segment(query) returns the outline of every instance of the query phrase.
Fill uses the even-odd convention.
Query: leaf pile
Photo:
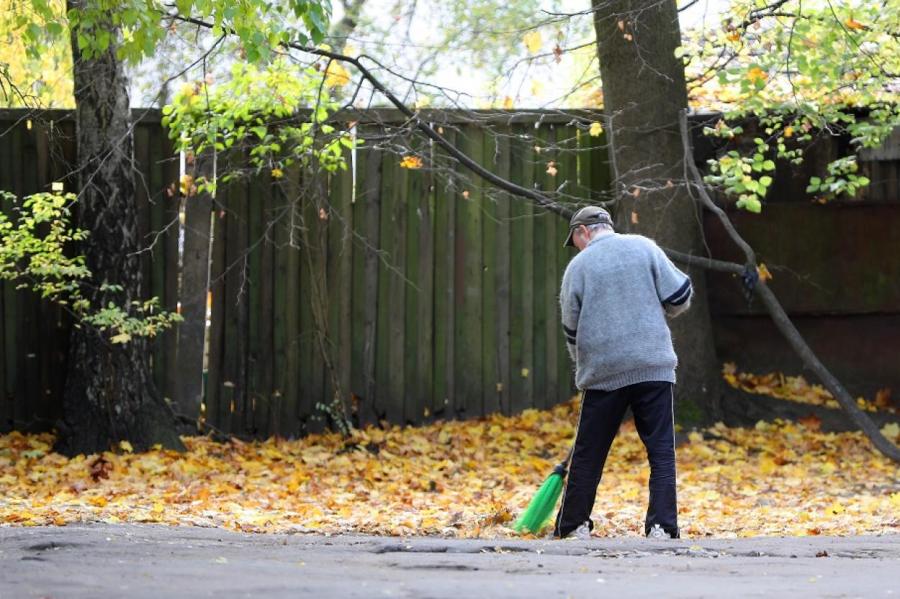
[[[299,440],[218,443],[204,437],[185,438],[185,454],[160,449],[135,455],[124,441],[118,451],[69,459],[51,451],[53,436],[13,433],[0,437],[0,525],[66,524],[73,522],[147,522],[218,527],[247,531],[341,532],[468,537],[512,537],[509,525],[570,445],[578,404],[573,401],[546,411],[529,410],[515,417],[495,416],[476,421],[437,423],[422,427],[357,430],[350,444],[336,434],[315,435]],[[685,536],[733,536],[900,533],[899,467],[873,451],[861,433],[822,433],[794,423],[760,423],[753,429],[728,428],[721,424],[688,435],[688,441],[677,449],[680,521]],[[648,472],[644,450],[631,423],[625,423],[613,447],[595,505],[596,535],[640,535],[646,507]]]
[[[764,374],[757,374],[738,372],[735,363],[724,363],[723,368],[723,378],[731,386],[749,393],[766,395],[785,400],[837,409],[841,407],[829,391],[820,385],[808,383],[803,376],[786,376],[779,372]],[[888,387],[878,391],[874,399],[870,400],[860,397],[856,399],[858,405],[862,410],[871,412],[882,411],[897,413],[897,408],[892,404],[891,391]]]

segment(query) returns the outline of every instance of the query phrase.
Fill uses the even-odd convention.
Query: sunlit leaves
[[[895,34],[896,23],[900,22],[900,6],[896,3],[835,3],[819,1],[778,3],[777,14],[770,15],[753,0],[734,0],[722,17],[721,26],[688,33],[688,73],[696,77],[690,89],[692,104],[708,109],[722,109],[728,122],[736,122],[752,115],[765,126],[765,141],[773,150],[767,158],[784,158],[797,165],[803,160],[803,148],[816,130],[831,135],[846,135],[851,141],[848,157],[861,148],[879,146],[894,127],[900,126],[900,99],[896,73],[900,72],[900,38]],[[842,194],[852,196],[869,181],[833,163],[828,174],[812,179],[807,190],[823,202]],[[737,192],[735,182],[711,182],[725,185],[725,194],[737,197],[739,206],[754,210],[761,208],[762,194]],[[746,19],[747,15],[763,15],[759,18]]]
[[[302,68],[283,60],[277,60],[262,68],[246,63],[234,63],[229,79],[213,84],[202,82],[185,85],[168,106],[164,107],[162,122],[179,149],[198,155],[207,150],[222,152],[242,148],[246,149],[253,172],[268,171],[276,179],[282,178],[286,168],[296,165],[307,165],[315,161],[317,166],[330,171],[346,167],[345,152],[356,144],[348,131],[340,131],[328,120],[338,106],[327,85],[323,86],[323,74],[314,67]],[[245,173],[239,169],[218,173],[223,182]],[[212,181],[196,181],[196,191],[212,191]]]
[[[51,436],[14,433],[0,437],[0,523],[23,525],[80,522],[151,522],[222,527],[248,531],[358,532],[401,535],[422,534],[462,537],[513,536],[508,524],[524,507],[554,465],[568,452],[578,415],[575,401],[546,411],[528,410],[515,417],[494,416],[469,422],[441,422],[418,428],[372,428],[356,431],[349,441],[337,434],[314,435],[300,440],[217,443],[202,437],[186,438],[187,453],[158,450],[135,454],[120,444],[117,451],[68,459],[51,452]],[[680,523],[684,537],[717,536],[852,534],[897,532],[900,495],[889,484],[898,476],[897,466],[873,450],[862,433],[825,434],[797,423],[762,423],[742,430],[719,425],[690,433],[677,450]],[[611,450],[593,514],[600,535],[641,535],[646,507],[648,470],[645,452],[632,423],[625,424]]]
[[[737,371],[736,364],[726,362],[723,366],[723,378],[729,385],[749,393],[766,395],[790,401],[838,409],[839,405],[830,392],[820,385],[808,383],[803,376],[787,376],[781,373],[756,374]],[[863,410],[871,412],[882,410],[892,413],[898,412],[891,402],[890,390],[880,390],[872,402],[861,397],[857,398],[857,405]],[[760,274],[762,279],[764,265],[760,265]]]
[[[68,108],[74,105],[71,71],[72,67],[68,39],[61,35],[63,28],[60,21],[64,12],[64,5],[62,1],[46,3],[46,10],[35,10],[29,3],[15,0],[0,0],[0,107],[43,106],[58,108]]]

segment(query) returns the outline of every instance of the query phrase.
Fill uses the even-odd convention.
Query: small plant
[[[73,193],[43,193],[33,194],[21,199],[8,192],[0,191],[0,199],[5,209],[0,215],[0,279],[11,282],[19,289],[27,288],[70,311],[76,319],[76,326],[89,325],[110,333],[110,342],[123,344],[135,337],[152,337],[181,319],[180,315],[160,310],[158,298],[132,302],[124,307],[111,302],[104,306],[95,306],[85,297],[84,290],[91,284],[92,274],[81,255],[70,256],[69,246],[87,238],[88,232],[73,226],[70,221],[71,207],[77,199]],[[121,287],[103,282],[99,290],[106,292],[121,292]]]

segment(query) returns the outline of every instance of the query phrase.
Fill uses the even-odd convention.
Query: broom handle
[[[576,427],[575,436],[565,459],[554,468],[554,472],[563,475],[561,476],[566,476],[573,454],[578,431]],[[582,391],[581,404],[581,410],[583,410],[585,395],[585,391]],[[580,423],[580,415],[579,417],[579,425]]]

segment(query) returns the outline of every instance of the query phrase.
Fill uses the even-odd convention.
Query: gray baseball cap
[[[563,247],[570,246],[574,246],[573,239],[573,234],[576,227],[580,225],[590,225],[603,223],[613,227],[612,218],[608,211],[598,206],[587,206],[580,209],[574,213],[570,220],[569,232]]]

